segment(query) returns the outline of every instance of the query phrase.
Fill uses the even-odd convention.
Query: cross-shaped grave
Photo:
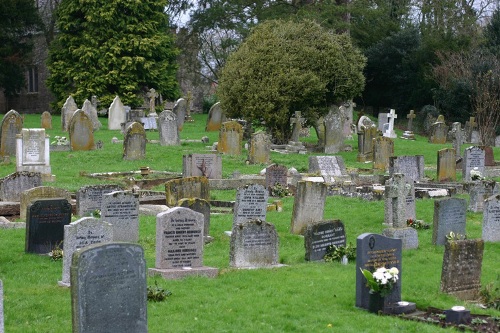
[[[302,128],[302,123],[305,119],[301,117],[301,111],[295,111],[295,116],[291,118],[290,119],[290,123],[293,127],[292,132],[291,141],[295,142],[299,142],[299,135],[300,131]]]
[[[397,137],[394,131],[394,119],[398,118],[397,117],[397,116],[394,109],[391,109],[389,113],[387,115],[389,121],[388,126],[386,130],[383,135],[383,136],[391,138],[395,138]]]

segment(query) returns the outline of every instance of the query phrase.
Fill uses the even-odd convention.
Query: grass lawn
[[[355,264],[341,265],[336,263],[306,262],[303,238],[289,232],[293,203],[293,197],[283,198],[283,212],[268,212],[267,220],[276,226],[280,240],[279,250],[280,260],[287,267],[276,269],[238,270],[229,267],[229,238],[223,234],[232,227],[232,216],[227,214],[212,214],[210,234],[215,240],[204,248],[204,265],[221,269],[216,279],[194,277],[174,281],[148,277],[148,285],[158,285],[173,292],[166,302],[148,304],[148,332],[420,332],[435,332],[442,329],[430,324],[402,320],[396,317],[377,316],[355,308]],[[6,332],[66,333],[71,331],[71,309],[70,290],[56,285],[62,274],[62,261],[53,262],[47,257],[24,253],[25,229],[8,230],[0,229],[0,277],[4,285],[4,312]],[[205,143],[186,143],[174,148],[148,144],[145,159],[140,161],[122,161],[122,144],[111,144],[111,138],[123,138],[120,132],[107,130],[107,119],[100,118],[104,128],[95,133],[95,139],[104,141],[104,149],[84,152],[52,152],[51,157],[52,173],[56,175],[56,182],[43,184],[63,188],[75,192],[80,186],[110,182],[79,176],[82,171],[88,173],[139,170],[139,166],[149,166],[152,170],[182,172],[182,154],[206,152]],[[440,279],[444,247],[431,246],[432,230],[418,230],[420,249],[403,251],[402,268],[402,299],[416,303],[419,308],[433,307],[448,308],[454,305],[464,305],[474,312],[500,317],[500,311],[483,309],[440,292]],[[355,245],[357,236],[366,232],[380,233],[384,228],[384,201],[370,201],[341,197],[327,197],[324,219],[340,219],[344,222],[348,241]],[[424,155],[427,177],[436,178],[437,150],[452,146],[428,144],[426,138],[417,135],[417,141],[395,140],[395,155]],[[497,261],[500,254],[500,243],[485,243],[482,273],[482,286],[495,281],[499,284],[500,268]],[[140,216],[140,243],[144,248],[148,267],[154,267],[155,255],[155,217]],[[238,156],[223,156],[223,177],[227,178],[237,169],[243,174],[257,174],[266,165],[246,165],[246,155]],[[206,134],[210,139],[210,145],[217,140],[218,132],[204,133],[206,115],[194,115],[195,123],[185,123],[181,139],[199,139]],[[271,153],[272,161],[306,172],[308,168],[308,155]],[[481,238],[482,214],[467,212],[467,238]],[[434,200],[420,198],[416,203],[417,218],[432,224]],[[371,164],[356,163],[357,141],[346,142],[354,147],[353,151],[340,153],[349,169],[371,168]],[[234,200],[235,191],[211,191],[211,199]],[[40,115],[27,115],[24,124],[27,129],[40,127]],[[60,117],[53,116],[53,130],[46,131],[52,138],[56,135],[68,136],[60,130]],[[9,164],[0,166],[0,178],[15,171],[15,160]],[[158,140],[158,132],[147,132],[148,138]],[[499,148],[493,148],[497,158],[500,153]],[[163,186],[158,186],[155,190],[163,190]],[[315,141],[313,136],[306,141]]]

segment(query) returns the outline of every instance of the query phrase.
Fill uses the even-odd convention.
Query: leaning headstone
[[[93,125],[91,120],[83,110],[78,110],[74,112],[74,113],[69,122],[68,129],[71,148],[73,151],[86,150],[93,150],[95,147],[94,142]]]
[[[288,170],[286,166],[277,164],[272,164],[266,168],[266,172],[265,176],[266,178],[265,182],[267,190],[271,193],[271,188],[278,185],[286,189],[288,185],[287,180],[287,174]]]
[[[122,103],[120,98],[117,95],[113,100],[109,108],[108,113],[108,130],[121,130],[121,124],[126,122],[126,118],[127,116],[124,104]]]
[[[346,238],[344,224],[339,220],[328,220],[308,225],[304,234],[305,254],[305,261],[313,261],[322,260],[327,252],[328,248],[331,246],[346,246]]]
[[[254,220],[241,223],[234,225],[231,235],[230,248],[230,266],[238,268],[257,268],[278,266],[279,260],[279,253],[278,255],[279,243],[278,235],[274,225],[260,220]]]
[[[263,185],[252,184],[237,189],[236,200],[234,205],[233,226],[238,223],[253,220],[260,220],[265,221],[266,219],[268,195],[268,192]]]
[[[484,205],[483,217],[482,240],[489,242],[500,242],[500,193],[492,196],[485,200]]]
[[[456,153],[455,149],[451,148],[446,148],[438,151],[437,154],[437,180],[440,182],[447,182],[456,180]]]
[[[209,183],[207,178],[202,176],[196,177],[188,177],[180,179],[176,179],[165,182],[166,202],[167,206],[172,207],[176,206],[178,201],[184,198],[192,198],[197,197],[209,201],[210,197]]]
[[[384,129],[384,125],[388,123],[389,123],[388,113],[379,112],[378,115],[378,126],[377,128],[379,131],[383,131]]]
[[[75,251],[72,259],[71,270],[71,293],[73,320],[73,333],[96,332],[124,332],[147,333],[147,297],[146,264],[142,247],[136,244],[118,243],[107,243],[88,246]]]
[[[183,177],[203,176],[209,179],[222,179],[222,160],[220,154],[191,154],[187,155],[183,155]]]
[[[22,129],[21,134],[17,136],[16,155],[16,171],[19,172],[25,171],[32,172],[38,172],[42,174],[42,179],[48,181],[52,180],[50,161],[49,137],[45,135],[45,129]]]
[[[210,131],[219,131],[221,127],[222,123],[226,121],[226,118],[222,109],[220,105],[220,102],[217,102],[210,108],[206,124],[205,131],[209,132]]]
[[[452,232],[455,234],[465,235],[466,225],[466,210],[467,204],[465,199],[455,198],[446,198],[444,199],[437,199],[434,203],[433,230],[432,244],[437,245],[444,245],[447,241],[446,236]]]
[[[393,156],[389,157],[389,173],[391,176],[396,173],[400,173],[404,174],[407,182],[418,182],[424,178],[424,155],[416,155],[414,156]]]
[[[209,234],[210,228],[210,217],[211,207],[208,201],[203,199],[197,198],[187,198],[179,200],[178,205],[179,207],[183,207],[188,208],[196,212],[203,214],[204,218],[204,225],[203,234],[206,242],[210,238]]]
[[[62,131],[66,132],[69,131],[69,124],[71,119],[73,115],[78,109],[78,107],[73,97],[69,96],[66,100],[62,107],[61,112],[61,127]]]
[[[101,220],[112,224],[113,232],[113,240],[115,241],[136,243],[139,239],[139,201],[138,194],[130,192],[120,191],[103,194],[101,206]]]
[[[302,234],[309,224],[315,223],[323,220],[324,209],[327,191],[327,187],[325,183],[305,181],[299,181],[297,184],[297,189],[294,201],[294,203],[291,224],[291,233],[296,234]]]
[[[365,233],[357,237],[356,260],[356,306],[368,310],[370,289],[366,286],[366,281],[360,269],[366,269],[372,272],[381,267],[389,268],[396,267],[402,273],[402,243],[401,239],[395,239],[376,234]],[[384,300],[385,304],[388,305],[401,301],[402,275],[400,274],[397,282],[394,286],[392,291]]]
[[[146,134],[144,128],[139,122],[134,122],[128,126],[126,130],[123,146],[123,160],[139,160],[145,158],[146,148],[146,140],[147,142]]]
[[[114,241],[113,240],[113,229],[111,224],[92,217],[85,217],[64,226],[63,264],[62,279],[58,283],[59,286],[70,287],[70,270],[72,257],[74,252],[79,249],[87,246]]]
[[[309,173],[319,173],[324,179],[326,183],[334,183],[337,179],[348,176],[343,158],[340,156],[309,156]]]
[[[243,128],[238,122],[234,121],[223,122],[220,128],[219,135],[219,139],[217,147],[218,152],[221,153],[231,155],[241,155],[242,148],[243,132]]]
[[[23,120],[20,114],[14,110],[11,110],[4,115],[0,124],[0,157],[7,156],[16,157],[16,136],[21,133],[22,128],[23,124]]]
[[[52,187],[46,186],[38,186],[40,187],[35,187],[22,192],[20,199],[20,219],[25,220],[26,216],[26,212],[28,205],[39,199],[60,198],[66,199],[69,202],[71,202],[71,193],[63,189],[59,188]]]
[[[386,130],[383,132],[383,136],[391,138],[396,138],[397,136],[394,130],[394,121],[397,117],[397,116],[394,109],[390,109],[390,111],[387,115],[388,119],[388,124],[387,128],[383,128]]]
[[[88,116],[92,123],[93,129],[93,131],[99,130],[102,125],[99,121],[98,119],[97,110],[88,99],[86,99],[83,104],[82,108],[81,108],[86,114]]]
[[[176,116],[177,127],[179,132],[182,131],[184,122],[186,116],[187,110],[188,105],[186,100],[183,98],[179,98],[176,102],[173,107],[173,112]]]
[[[486,199],[493,195],[496,195],[500,193],[500,189],[498,183],[494,181],[482,180],[467,184],[469,195],[469,201],[468,210],[474,212],[483,212],[484,202]]]
[[[462,174],[463,181],[471,181],[471,177],[470,173],[473,169],[477,170],[480,174],[484,176],[485,166],[485,152],[483,148],[478,146],[473,146],[465,149],[464,154]]]
[[[186,276],[197,275],[211,277],[215,277],[219,271],[215,268],[203,266],[203,247],[204,243],[203,239],[204,219],[203,215],[190,209],[182,207],[175,207],[158,214],[156,218],[156,255],[155,268],[149,268],[150,275],[161,275],[163,278],[170,279],[182,278]]]
[[[90,185],[81,187],[76,193],[76,214],[81,217],[91,214],[97,210],[101,210],[102,204],[103,195],[109,193],[116,191],[121,191],[124,189],[118,185],[107,184],[102,185]]]
[[[41,116],[41,128],[46,129],[52,129],[52,116],[49,111],[44,111]]]
[[[68,225],[71,221],[72,208],[70,203],[65,199],[40,199],[29,205],[27,211],[26,227],[25,250],[28,253],[32,253],[45,254],[50,252],[57,247],[62,248],[62,244],[64,239],[64,225]]]
[[[477,300],[481,289],[481,274],[484,245],[483,239],[472,239],[468,240],[450,241],[446,242],[445,247],[441,277],[441,292],[452,294],[462,300]]]
[[[42,185],[42,178],[40,173],[34,172],[28,172],[16,172],[8,175],[0,179],[0,201],[14,201],[16,202],[20,201],[21,195],[22,192]]]
[[[376,170],[385,171],[389,169],[389,158],[394,155],[394,140],[390,138],[382,136],[380,136],[373,139],[373,169]]]
[[[357,161],[362,162],[373,161],[373,139],[378,136],[378,131],[376,127],[372,124],[371,126],[362,126],[358,132],[358,150]]]
[[[448,131],[448,127],[444,122],[444,118],[439,117],[437,121],[433,124],[431,125],[429,138],[428,142],[435,144],[445,144],[446,142]]]
[[[345,120],[343,113],[339,107],[333,106],[330,110],[328,114],[324,118],[325,134],[324,149],[324,153],[329,154],[333,154],[337,153],[341,151],[344,145],[344,140],[345,138],[343,129]]]
[[[158,117],[158,121],[159,127],[158,126],[160,141],[160,145],[165,146],[171,146],[180,145],[179,133],[178,126],[177,117],[175,113],[168,110],[163,110]]]
[[[250,144],[248,155],[248,160],[250,164],[265,164],[269,163],[270,157],[270,152],[271,142],[269,136],[264,132],[260,131],[252,134]]]

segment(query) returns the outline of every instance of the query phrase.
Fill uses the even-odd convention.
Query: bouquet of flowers
[[[395,267],[388,269],[384,267],[380,267],[373,273],[365,269],[361,269],[362,274],[364,275],[367,281],[367,285],[370,289],[370,293],[378,293],[384,297],[388,295],[392,290],[398,279],[399,270]]]

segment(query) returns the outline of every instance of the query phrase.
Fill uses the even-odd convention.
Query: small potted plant
[[[397,282],[399,278],[399,271],[395,266],[389,269],[384,267],[380,267],[373,273],[365,269],[361,269],[362,274],[363,274],[367,281],[367,285],[370,289],[369,310],[370,312],[377,313],[384,310],[385,297],[391,293],[393,288]]]

